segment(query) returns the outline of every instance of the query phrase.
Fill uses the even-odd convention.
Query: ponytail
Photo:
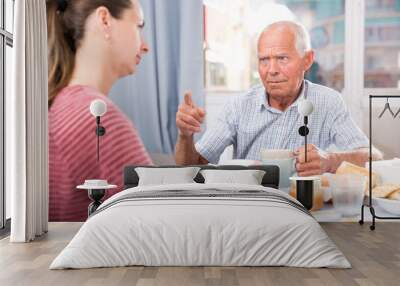
[[[69,37],[62,20],[63,14],[59,11],[55,1],[47,1],[47,20],[48,42],[48,102],[49,108],[56,95],[66,86],[67,86],[71,78],[74,66],[75,58],[75,53],[71,37]]]

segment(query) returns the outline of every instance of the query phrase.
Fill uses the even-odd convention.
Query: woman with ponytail
[[[84,221],[87,217],[87,207],[90,202],[85,192],[76,190],[76,186],[82,184],[85,179],[101,178],[118,185],[118,190],[107,193],[109,196],[122,189],[122,177],[124,165],[149,165],[151,161],[133,125],[127,118],[107,97],[112,86],[119,78],[134,73],[143,55],[148,52],[148,46],[141,34],[144,22],[142,9],[138,0],[47,0],[48,44],[49,135],[49,221]],[[102,118],[102,124],[108,133],[101,139],[101,160],[97,163],[96,150],[95,120],[89,111],[90,103],[96,99],[101,99],[107,103],[107,112]]]

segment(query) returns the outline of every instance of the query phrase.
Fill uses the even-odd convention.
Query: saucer
[[[94,179],[92,180],[85,180],[84,184],[82,185],[77,186],[78,189],[109,189],[118,187],[116,185],[108,184],[107,180],[104,180]]]
[[[320,177],[316,176],[300,177],[299,177],[294,176],[289,178],[290,180],[299,181],[309,181],[320,180]]]

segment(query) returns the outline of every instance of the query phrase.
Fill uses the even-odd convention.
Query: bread
[[[365,193],[368,194],[369,190],[369,170],[366,168],[361,167],[345,161],[344,160],[336,171],[336,174],[356,174],[364,176],[368,179],[365,185]],[[373,188],[379,184],[380,180],[380,178],[378,174],[374,172],[372,172],[372,188]]]
[[[324,198],[323,194],[324,194],[323,190],[327,188],[321,188],[319,187],[319,182],[317,183],[318,187],[314,185],[313,200],[313,206],[311,210],[312,211],[316,211],[322,208],[324,204]],[[296,198],[297,193],[296,190],[296,182],[292,180],[289,194],[293,197]]]
[[[389,194],[388,198],[394,200],[400,200],[400,187],[399,189],[395,191],[390,194]]]
[[[320,177],[321,185],[323,187],[328,187],[330,186],[329,181],[327,177],[323,175],[320,175],[322,176],[318,176]]]
[[[388,184],[383,184],[385,185],[376,186],[376,187],[372,189],[372,197],[379,198],[391,198],[390,196],[398,191],[400,191],[400,185]]]

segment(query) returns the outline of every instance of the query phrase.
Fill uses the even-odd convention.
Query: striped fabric
[[[76,186],[81,184],[87,179],[106,179],[109,183],[118,185],[117,189],[107,190],[107,197],[123,189],[123,168],[127,165],[146,165],[151,164],[150,158],[132,124],[124,114],[106,97],[90,87],[78,85],[64,88],[58,95],[49,110],[49,221],[84,221],[87,217],[87,208],[90,202],[86,190],[77,190]],[[91,101],[100,98],[107,103],[107,112],[101,119],[101,124],[106,128],[106,134],[100,140],[100,163],[97,163],[96,146],[97,141],[95,131],[96,126],[95,119],[90,113],[89,108]]]
[[[298,134],[299,127],[303,125],[303,119],[297,110],[298,100],[304,96],[304,88],[299,98],[288,108],[283,112],[269,106],[266,96],[264,87],[260,85],[253,88],[246,94],[236,97],[229,101],[223,109],[216,123],[208,128],[203,136],[196,144],[196,150],[211,163],[217,163],[221,154],[227,146],[233,145],[234,153],[234,158],[243,159],[260,160],[260,150],[264,148],[271,149],[287,149],[294,150],[304,145],[304,138]],[[350,150],[363,147],[368,147],[368,139],[353,121],[340,94],[332,89],[306,81],[302,86],[308,85],[307,98],[314,103],[314,111],[309,118],[309,125],[310,133],[307,139],[309,144],[313,144],[322,149],[326,150],[330,145],[334,145],[340,150]]]

